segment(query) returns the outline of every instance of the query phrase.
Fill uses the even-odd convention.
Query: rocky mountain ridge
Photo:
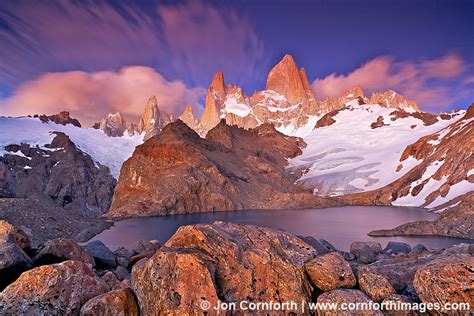
[[[216,73],[208,89],[204,113],[201,119],[200,131],[202,136],[219,122],[223,118],[230,124],[245,128],[253,128],[264,123],[271,123],[279,130],[287,134],[295,133],[309,124],[313,126],[318,117],[332,111],[341,109],[352,100],[359,100],[361,104],[378,104],[384,107],[389,107],[410,112],[418,112],[419,108],[414,101],[408,100],[394,91],[390,90],[382,93],[376,92],[369,98],[365,97],[360,86],[347,89],[341,97],[329,98],[319,101],[315,97],[306,75],[304,68],[299,69],[293,57],[287,54],[268,74],[265,90],[254,92],[250,97],[245,94],[240,87],[225,83],[224,76],[221,70]]]
[[[111,217],[120,217],[162,215],[196,212],[269,208],[302,208],[310,205],[323,207],[338,205],[335,201],[315,196],[301,187],[294,185],[295,177],[285,171],[286,159],[299,154],[304,143],[300,139],[286,136],[276,131],[272,125],[265,124],[251,130],[246,130],[226,124],[222,121],[208,133],[204,140],[182,121],[178,120],[165,127],[161,133],[137,147],[131,158],[124,163],[109,212],[104,216]]]
[[[120,137],[125,135],[126,131],[129,137],[136,134],[143,135],[143,140],[146,140],[160,133],[164,126],[165,126],[174,120],[172,116],[165,112],[159,109],[157,97],[152,95],[147,101],[142,115],[137,124],[125,120],[122,113],[118,112],[109,114],[98,123],[94,124],[93,128],[101,130],[107,135],[113,137]]]

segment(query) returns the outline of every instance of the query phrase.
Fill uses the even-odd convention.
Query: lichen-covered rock
[[[305,274],[304,265],[318,253],[313,248],[301,240],[285,232],[253,226],[219,222],[210,225],[201,224],[181,227],[155,255],[148,260],[141,260],[132,269],[132,287],[137,296],[142,312],[146,314],[151,313],[179,314],[186,313],[192,314],[200,311],[200,302],[205,299],[214,305],[218,298],[226,302],[245,300],[257,302],[274,301],[311,301],[313,288]]]
[[[414,285],[417,293],[421,301],[427,303],[438,303],[442,306],[447,303],[469,303],[471,307],[474,306],[474,257],[467,255],[454,255],[444,258],[436,259],[419,268],[415,274]]]
[[[80,316],[112,315],[117,316],[139,316],[139,311],[136,299],[131,289],[127,288],[128,289],[117,290],[106,293],[95,297],[91,299],[83,305],[80,311]]]
[[[60,238],[47,241],[40,250],[33,258],[35,265],[41,265],[57,263],[68,260],[74,260],[83,262],[92,266],[96,265],[94,259],[90,253],[89,253],[76,242],[72,240]]]
[[[356,284],[356,279],[349,264],[342,255],[336,252],[332,252],[315,258],[307,264],[305,265],[306,271],[314,285],[323,291],[329,291],[338,288],[353,288]]]
[[[379,316],[384,315],[379,310],[371,309],[361,310],[363,309],[355,309],[349,310],[349,303],[364,303],[368,304],[373,303],[367,295],[362,292],[358,290],[352,289],[336,289],[322,294],[317,298],[317,302],[321,305],[326,304],[337,304],[338,310],[328,310],[318,309],[318,315],[321,316],[352,316],[356,315],[365,316]],[[342,309],[344,302],[347,308],[346,311]]]
[[[359,284],[361,290],[369,296],[373,301],[379,302],[383,300],[389,296],[396,293],[395,289],[393,287],[387,279],[383,276],[372,272],[368,269],[362,267],[358,270],[357,275],[358,280]]]
[[[82,305],[90,299],[107,291],[108,287],[102,282],[86,264],[78,261],[66,261],[58,264],[40,266],[24,273],[13,283],[8,286],[4,291],[0,293],[0,314],[57,315],[55,314],[72,315],[77,315]]]
[[[200,303],[205,300],[209,302],[213,306],[217,305],[218,298],[215,286],[213,281],[214,269],[212,258],[200,252],[194,251],[181,251],[165,250],[163,249],[156,252],[152,258],[146,261],[141,261],[133,267],[132,272],[131,285],[137,297],[142,315],[197,315],[202,311]]]

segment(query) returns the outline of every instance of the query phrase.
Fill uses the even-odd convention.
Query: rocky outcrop
[[[54,132],[55,136],[51,143],[46,145],[45,148],[31,147],[27,144],[12,144],[5,147],[6,153],[0,160],[0,190],[6,197],[29,198],[36,197],[51,201],[68,212],[75,212],[86,215],[94,215],[101,214],[109,208],[112,194],[115,186],[115,181],[108,168],[94,162],[91,157],[79,149],[64,133]]]
[[[126,289],[116,290],[94,297],[84,304],[80,310],[80,316],[110,315],[137,316],[139,315],[139,311],[136,299],[131,289],[127,288]]]
[[[327,97],[323,100],[319,101],[319,106],[323,113],[328,113],[334,111],[338,111],[342,109],[349,104],[366,104],[370,102],[364,95],[363,88],[358,85],[356,86],[345,90],[342,96],[331,98]]]
[[[305,277],[304,264],[317,254],[315,250],[299,239],[287,233],[259,227],[219,222],[209,225],[182,226],[171,239],[148,261],[142,261],[133,267],[131,285],[137,296],[142,314],[194,314],[200,311],[201,302],[205,300],[215,307],[218,299],[227,303],[244,299],[255,302],[276,301],[307,301],[311,299],[312,287]]]
[[[471,307],[474,306],[474,257],[467,255],[455,255],[431,261],[417,270],[414,280],[414,285],[417,293],[422,302],[428,303],[439,303],[442,309],[448,303],[469,303]],[[451,311],[448,313],[455,313],[461,315],[466,314],[461,311]]]
[[[332,252],[315,258],[305,265],[305,269],[314,285],[321,290],[325,292],[339,288],[351,288],[356,286],[356,279],[349,264],[342,255],[336,252]]]
[[[96,127],[101,130],[107,135],[113,137],[118,137],[123,136],[126,131],[129,136],[134,135],[137,128],[135,124],[132,123],[125,120],[123,115],[119,112],[109,114],[98,123]]]
[[[201,118],[201,124],[203,128],[206,133],[217,125],[220,121],[221,113],[220,115],[221,110],[224,106],[226,95],[226,90],[223,73],[220,69],[214,76],[208,89],[207,93],[205,106],[205,110]]]
[[[0,293],[0,313],[5,314],[14,314],[18,315],[23,314],[39,315],[50,314],[60,314],[71,315],[78,314],[82,305],[92,298],[108,291],[108,287],[105,283],[95,276],[94,272],[84,263],[77,261],[66,261],[58,264],[41,266],[28,271],[24,273],[13,283],[8,286],[4,291]]]
[[[144,134],[144,141],[160,133],[163,128],[168,124],[173,121],[172,117],[166,113],[160,110],[158,106],[158,101],[155,96],[151,96],[148,100],[145,107],[144,112],[141,117],[137,126],[137,132],[140,134]]]
[[[391,229],[376,230],[369,233],[370,236],[425,236],[441,236],[474,239],[474,211],[473,207],[474,203],[474,192],[465,197],[459,204],[444,211],[439,218],[433,221],[419,221],[403,224],[395,228]]]
[[[380,104],[381,106],[395,108],[409,112],[419,112],[420,110],[415,101],[410,100],[406,99],[402,96],[393,90],[389,90],[385,92],[374,92],[371,96],[369,102],[371,104]]]
[[[65,125],[70,124],[77,127],[81,127],[81,126],[80,122],[76,119],[70,117],[70,113],[67,111],[63,111],[58,114],[50,115],[49,116],[42,114],[44,115],[36,115],[33,117],[38,117],[43,123],[52,122],[56,123],[57,124]]]
[[[202,137],[205,137],[205,133],[200,121],[196,119],[193,113],[193,110],[191,105],[187,105],[185,109],[181,115],[179,117],[180,120],[187,125]]]
[[[186,125],[179,120],[165,127],[160,135],[137,147],[131,158],[124,163],[109,212],[104,216],[111,217],[162,215],[210,211],[253,209],[299,208],[337,205],[336,201],[314,196],[308,191],[294,184],[294,178],[285,169],[287,158],[299,154],[303,145],[300,139],[284,136],[269,125],[263,125],[251,131],[229,126],[222,122],[207,134],[207,139],[203,139]]]
[[[266,90],[274,91],[287,99],[291,105],[300,104],[302,109],[306,110],[307,114],[318,114],[318,105],[308,81],[304,68],[298,70],[298,66],[292,56],[287,53],[277,65],[273,67],[268,76],[266,84]]]

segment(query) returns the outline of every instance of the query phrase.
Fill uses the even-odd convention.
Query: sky
[[[0,115],[51,114],[66,109],[88,125],[111,112],[120,111],[133,120],[140,116],[148,96],[157,95],[160,108],[176,116],[190,103],[201,114],[206,91],[214,73],[222,68],[226,82],[241,85],[247,94],[264,89],[267,73],[286,53],[292,54],[300,67],[304,67],[316,95],[319,99],[340,95],[345,89],[360,84],[367,94],[392,89],[417,102],[422,110],[434,113],[459,108],[467,108],[474,100],[474,0],[424,1],[354,0],[310,1],[292,0],[214,1],[114,1],[2,0],[0,4]]]

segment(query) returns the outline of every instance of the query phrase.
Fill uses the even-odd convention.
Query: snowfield
[[[79,128],[69,124],[65,126],[51,122],[47,123],[42,123],[39,119],[26,117],[17,118],[9,117],[0,117],[0,157],[7,153],[4,149],[5,145],[26,143],[33,147],[37,146],[44,148],[44,144],[50,144],[54,137],[52,133],[56,131],[66,133],[79,149],[91,156],[94,161],[108,167],[115,178],[118,179],[123,162],[131,156],[136,146],[143,142],[143,135],[128,136],[116,137],[109,137],[100,130],[89,128]]]
[[[395,109],[382,107],[376,104],[358,105],[351,103],[349,109],[341,111],[334,117],[335,123],[329,126],[315,129],[308,133],[300,133],[307,145],[303,151],[302,155],[289,160],[289,167],[291,171],[303,170],[305,174],[296,182],[311,189],[318,195],[334,196],[378,189],[398,179],[421,162],[411,157],[401,163],[399,158],[407,145],[415,142],[421,137],[439,131],[460,118],[465,112],[461,112],[450,120],[441,120],[430,126],[424,126],[423,121],[413,117],[400,118],[392,122],[390,114]],[[384,126],[372,129],[371,124],[375,122],[379,116],[383,117]],[[422,205],[414,201],[396,201],[401,205]],[[402,169],[396,171],[400,164]],[[433,187],[441,184],[433,183]]]

